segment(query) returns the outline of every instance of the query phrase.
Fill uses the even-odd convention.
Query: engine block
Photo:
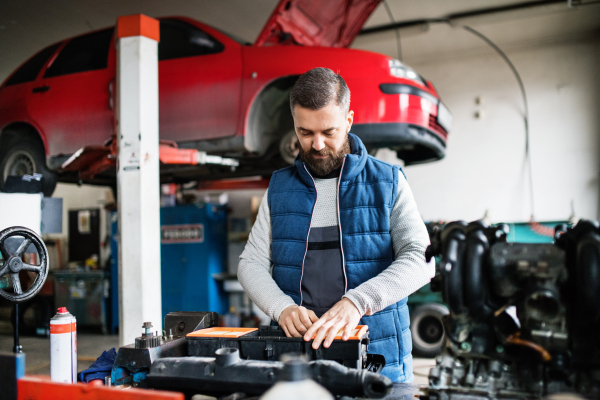
[[[597,222],[582,220],[572,228],[562,225],[556,227],[554,244],[507,243],[508,225],[490,227],[479,221],[468,223],[460,221],[450,223],[432,233],[432,243],[426,254],[428,259],[440,255],[438,273],[432,281],[432,289],[440,290],[451,312],[444,320],[447,337],[443,352],[429,373],[429,394],[432,399],[541,397],[557,393],[576,393],[589,398],[600,398],[600,226]]]

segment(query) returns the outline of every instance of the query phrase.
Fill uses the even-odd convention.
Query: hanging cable
[[[401,40],[400,35],[400,31],[398,27],[396,27],[395,32],[397,44],[398,58],[398,60],[402,61],[403,60],[402,55]],[[387,0],[383,0],[383,4],[389,17],[392,24],[396,25],[392,12],[387,3]]]
[[[525,88],[521,78],[516,68],[505,53],[494,43],[484,35],[478,31],[468,26],[463,26],[463,28],[481,39],[496,51],[503,59],[506,62],[516,78],[522,95],[524,106],[524,115],[523,115],[525,130],[525,155],[529,173],[530,198],[531,220],[534,221],[534,205],[533,182],[532,167],[530,151],[529,122],[528,124],[529,117],[528,104]]]

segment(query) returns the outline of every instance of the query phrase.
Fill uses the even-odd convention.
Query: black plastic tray
[[[335,340],[329,348],[320,347],[316,350],[312,348],[312,340],[307,342],[300,338],[288,338],[280,327],[266,326],[261,326],[258,330],[237,338],[188,337],[188,356],[194,356],[213,357],[217,349],[228,347],[239,349],[241,359],[272,361],[279,361],[283,354],[290,353],[305,354],[309,361],[316,360],[334,360],[347,367],[358,369],[367,369],[378,373],[386,363],[382,355],[367,355],[369,341],[368,332],[359,340]]]

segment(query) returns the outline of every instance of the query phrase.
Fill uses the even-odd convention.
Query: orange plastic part
[[[122,16],[117,19],[117,37],[120,38],[135,36],[143,36],[158,41],[160,40],[159,20],[140,14]]]
[[[77,400],[184,400],[184,394],[176,392],[172,392],[153,390],[136,389],[130,388],[126,390],[113,387],[93,386],[81,383],[73,384],[59,383],[50,381],[49,377],[37,377],[27,376],[17,381],[17,400],[56,400],[60,399]]]
[[[257,328],[233,328],[219,327],[217,328],[209,328],[196,331],[188,334],[187,337],[226,337],[235,338],[240,337],[257,330]],[[359,325],[352,331],[348,340],[361,340],[362,338],[368,330],[368,325]],[[343,330],[340,330],[334,340],[342,340]]]
[[[358,325],[351,333],[348,339],[349,340],[361,340],[364,335],[368,330],[368,326],[366,325]],[[341,340],[344,331],[340,330],[335,337],[334,340]],[[314,334],[312,339],[316,338],[316,333]]]
[[[218,327],[216,328],[211,328],[203,329],[187,334],[187,337],[222,337],[237,338],[245,335],[251,332],[258,330],[258,328],[244,328],[222,327]]]

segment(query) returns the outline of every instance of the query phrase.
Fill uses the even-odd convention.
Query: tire
[[[298,154],[300,146],[298,140],[297,136],[294,130],[291,130],[284,135],[280,142],[279,148],[281,157],[287,164],[293,165]]]
[[[430,358],[435,357],[441,353],[446,337],[442,320],[442,317],[449,313],[447,306],[437,303],[429,303],[416,307],[411,313],[411,330],[413,349],[413,353],[418,356]]]
[[[57,174],[51,171],[46,167],[44,147],[40,140],[18,132],[2,132],[13,139],[8,141],[6,148],[0,155],[0,189],[1,191],[7,178],[10,175],[22,176],[26,174],[30,174],[38,173],[42,175],[42,191],[45,196],[51,196],[55,189],[57,182]],[[1,146],[4,147],[4,142]]]

